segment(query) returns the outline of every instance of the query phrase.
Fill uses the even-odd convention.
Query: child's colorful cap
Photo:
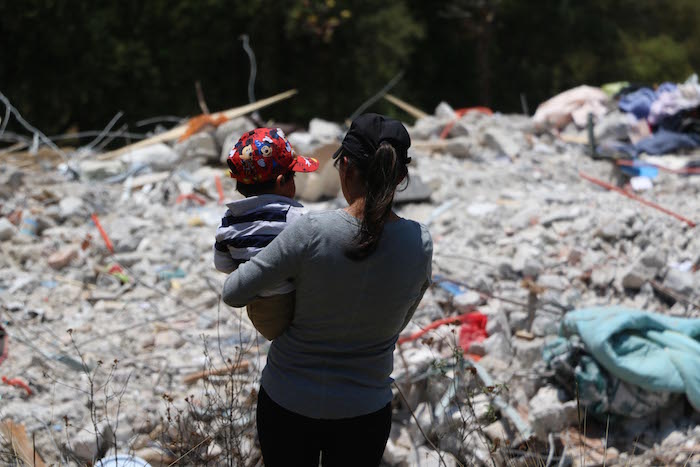
[[[231,150],[227,160],[231,177],[244,184],[251,184],[267,182],[289,171],[300,172],[312,172],[318,169],[319,163],[316,159],[296,155],[281,129],[258,128],[243,135]]]

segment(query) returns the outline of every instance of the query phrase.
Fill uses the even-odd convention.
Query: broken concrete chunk
[[[620,239],[629,235],[629,229],[627,225],[623,220],[616,218],[603,222],[598,231],[600,237],[608,241],[616,241]]]
[[[515,337],[513,340],[513,348],[515,353],[515,357],[520,363],[522,368],[531,368],[538,362],[542,361],[542,351],[544,344],[544,339],[540,338],[536,338],[529,340]]]
[[[412,138],[416,140],[426,140],[432,137],[437,137],[447,123],[447,120],[441,118],[437,118],[433,116],[429,116],[418,119],[413,127],[409,128],[409,132]]]
[[[88,210],[84,202],[81,198],[73,196],[69,196],[62,199],[59,203],[59,214],[62,219],[66,219],[73,216],[88,216]]]
[[[552,274],[541,274],[537,280],[537,284],[548,289],[557,290],[563,291],[570,286],[569,281],[565,276]]]
[[[524,142],[519,140],[518,135],[511,131],[494,127],[487,130],[484,135],[484,144],[500,153],[512,158],[516,157],[520,152]]]
[[[657,271],[661,270],[666,265],[668,254],[666,251],[650,248],[641,256],[640,260],[643,265],[649,268],[655,269]]]
[[[656,274],[656,268],[646,267],[641,261],[637,261],[625,272],[622,278],[622,286],[627,289],[638,290],[649,280],[653,279]]]
[[[170,146],[160,143],[140,148],[134,149],[121,156],[122,161],[130,165],[136,164],[149,166],[154,170],[172,170],[179,160],[179,156]]]
[[[256,128],[256,124],[246,117],[239,117],[227,121],[217,127],[215,131],[215,135],[216,143],[220,146],[222,146],[222,150],[226,150],[227,153],[244,133],[252,130]],[[233,141],[230,147],[225,143],[228,141]]]
[[[591,273],[591,283],[594,287],[603,289],[608,287],[612,283],[615,278],[615,271],[613,268],[604,266],[599,268],[594,269]]]
[[[167,330],[165,331],[159,332],[156,334],[154,344],[156,348],[167,349],[176,349],[181,347],[185,344],[185,340],[182,338],[178,332],[171,330]]]
[[[543,269],[543,265],[539,259],[532,257],[528,257],[525,261],[522,271],[523,276],[534,278],[537,278]]]
[[[434,114],[435,114],[435,117],[442,119],[456,119],[457,115],[454,110],[447,102],[441,101],[436,107]]]
[[[384,451],[382,460],[389,465],[409,465],[413,454],[415,455],[413,445],[408,429],[404,426],[394,423],[392,425],[390,435]]]
[[[547,438],[548,433],[557,433],[577,422],[577,404],[575,400],[568,400],[563,390],[550,386],[545,386],[540,389],[530,402],[529,421],[536,433],[539,439],[543,440]]]
[[[448,139],[445,148],[445,152],[451,154],[455,157],[460,158],[467,158],[471,156],[473,148],[473,143],[471,138],[466,136],[459,137],[453,138]]]
[[[313,118],[309,123],[308,132],[316,139],[322,142],[328,142],[339,141],[343,133],[342,128],[337,123],[317,118]]]
[[[694,277],[699,274],[688,271],[682,271],[672,268],[670,268],[663,281],[663,286],[683,296],[688,296],[692,294],[694,289],[697,285],[699,279]]]
[[[48,261],[49,266],[54,269],[59,270],[63,268],[69,264],[72,260],[76,258],[78,253],[77,248],[73,247],[69,247],[58,251],[49,256]]]
[[[483,342],[486,354],[495,358],[505,361],[510,361],[513,355],[510,340],[502,333],[497,333],[490,336],[486,339]]]
[[[6,241],[11,239],[15,234],[17,229],[7,218],[3,217],[0,220],[0,241]]]
[[[185,161],[200,158],[207,162],[212,163],[219,162],[221,153],[216,143],[215,138],[212,133],[203,131],[194,134],[185,140],[174,145],[174,151],[178,154],[179,158]]]
[[[106,452],[114,444],[114,435],[113,430],[108,421],[104,420],[96,424],[97,433],[93,425],[88,425],[82,428],[71,441],[69,449],[75,456],[82,460],[90,463]]]
[[[103,180],[107,178],[122,174],[128,169],[127,165],[123,162],[119,160],[107,160],[103,161],[95,160],[85,160],[79,163],[79,169],[81,176],[88,180]]]
[[[420,202],[429,201],[431,196],[432,190],[419,176],[412,176],[408,184],[405,189],[397,190],[395,194],[394,201],[397,204],[413,202]]]
[[[470,290],[464,293],[457,295],[453,298],[453,303],[458,310],[463,313],[464,312],[473,311],[476,305],[480,304],[483,301],[479,293]]]
[[[532,323],[531,330],[532,334],[536,336],[542,337],[552,335],[556,335],[559,330],[559,322],[555,318],[555,317],[547,313],[541,313],[536,315]]]

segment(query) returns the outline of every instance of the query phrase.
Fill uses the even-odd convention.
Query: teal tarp
[[[649,391],[684,393],[695,409],[700,411],[700,319],[679,318],[620,307],[594,307],[572,311],[565,315],[562,325],[563,335],[579,335],[584,347],[603,368],[622,381]]]

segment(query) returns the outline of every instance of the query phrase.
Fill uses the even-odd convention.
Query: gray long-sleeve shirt
[[[223,301],[232,306],[244,306],[270,283],[291,278],[296,288],[295,315],[290,327],[272,343],[262,377],[262,386],[274,401],[289,410],[308,417],[320,419],[335,419],[359,416],[379,410],[392,399],[390,373],[393,369],[393,350],[400,331],[407,325],[430,282],[432,254],[432,241],[426,228],[418,223],[403,219],[387,223],[376,251],[363,261],[351,261],[343,252],[351,245],[359,227],[359,221],[343,210],[306,214],[287,228],[261,252],[229,275],[224,285]]]

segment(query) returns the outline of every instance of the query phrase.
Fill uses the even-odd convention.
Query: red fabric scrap
[[[398,344],[416,340],[431,330],[435,329],[445,324],[456,323],[461,323],[459,338],[459,346],[467,353],[472,343],[483,341],[488,335],[486,331],[487,316],[479,312],[470,312],[460,315],[441,319],[433,322],[419,331],[410,335],[399,338]],[[481,356],[469,355],[477,361]]]
[[[9,379],[5,376],[1,377],[2,382],[8,385],[21,388],[25,390],[28,396],[32,396],[32,391],[28,384],[21,380],[22,379],[16,378]]]
[[[467,353],[472,343],[480,342],[487,338],[486,326],[488,317],[478,312],[474,312],[467,315],[460,328],[459,341],[460,347]]]

